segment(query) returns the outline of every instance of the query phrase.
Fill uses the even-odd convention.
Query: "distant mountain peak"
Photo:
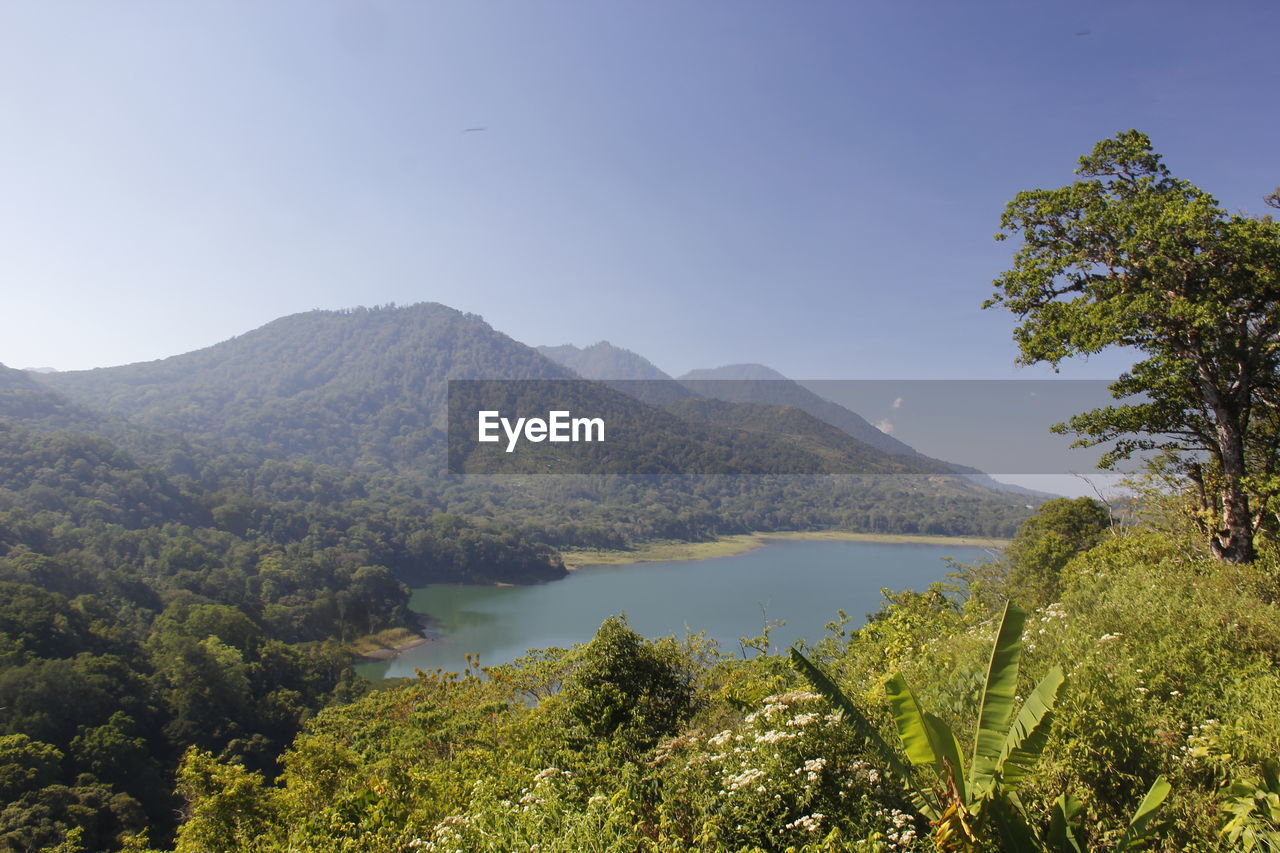
[[[769,367],[758,363],[743,363],[726,365],[714,368],[692,370],[680,377],[681,381],[692,380],[788,380],[788,377]]]
[[[656,381],[669,381],[673,378],[635,352],[613,345],[604,339],[587,347],[581,347],[571,344],[556,346],[541,346],[536,348],[542,355],[572,370],[585,379],[600,381],[633,380]]]

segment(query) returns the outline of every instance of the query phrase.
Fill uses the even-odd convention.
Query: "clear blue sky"
[[[759,2],[732,0],[557,2],[15,2],[0,0],[0,277],[0,362],[17,367],[83,368],[157,358],[208,345],[298,310],[431,300],[481,314],[497,328],[529,344],[610,341],[637,350],[668,371],[758,360],[798,378],[1045,376],[1012,367],[1011,317],[978,308],[1012,249],[991,239],[1003,204],[1019,189],[1069,182],[1075,159],[1100,138],[1134,126],[1150,134],[1173,168],[1233,208],[1261,212],[1261,197],[1278,184],[1280,4],[1269,2]],[[1066,369],[1070,377],[1107,377],[1126,364],[1119,355]]]

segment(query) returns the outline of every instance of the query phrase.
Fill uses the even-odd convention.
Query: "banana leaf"
[[[1006,605],[991,657],[980,706],[980,712],[971,765],[971,789],[989,789],[993,784],[999,758],[1003,750],[1014,705],[1022,645],[1021,635],[1027,614],[1011,602]]]
[[[1062,669],[1055,666],[1045,676],[1027,698],[1008,733],[995,770],[999,780],[1008,785],[1015,785],[1033,770],[1047,743],[1051,731],[1056,698],[1066,679]]]
[[[1157,778],[1137,808],[1124,834],[1115,848],[1116,851],[1124,851],[1133,850],[1149,839],[1148,828],[1170,791],[1170,785],[1163,775]]]
[[[897,752],[883,739],[878,730],[832,680],[797,649],[790,649],[790,662],[822,696],[843,712],[845,718],[877,753],[889,775],[902,787],[919,813],[931,821],[938,819],[938,810],[914,787],[911,769],[902,761]]]
[[[917,766],[933,766],[941,779],[952,778],[962,802],[967,802],[964,769],[957,740],[949,728],[938,718],[924,711],[902,675],[897,673],[885,680],[886,691],[892,713],[908,759]]]

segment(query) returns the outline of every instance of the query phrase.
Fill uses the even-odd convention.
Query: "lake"
[[[413,676],[415,669],[463,670],[466,652],[480,653],[482,665],[509,663],[530,648],[571,645],[589,640],[605,618],[624,613],[635,630],[649,637],[705,632],[726,652],[737,652],[740,638],[758,636],[767,621],[786,621],[770,634],[774,649],[785,649],[801,637],[815,642],[843,608],[856,626],[881,607],[881,587],[923,589],[931,582],[946,579],[945,556],[971,563],[989,558],[987,549],[961,545],[892,544],[851,541],[776,540],[744,554],[702,560],[585,567],[559,581],[533,586],[504,587],[439,584],[414,590],[411,609],[430,615],[434,640],[401,653],[395,660],[360,665],[357,670],[372,679]]]

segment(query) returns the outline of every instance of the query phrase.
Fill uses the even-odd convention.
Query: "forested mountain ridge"
[[[861,473],[928,474],[944,476],[955,473],[947,465],[916,454],[889,454],[867,443],[857,440],[844,431],[795,406],[745,402],[729,402],[711,397],[696,397],[669,404],[667,410],[687,420],[784,437],[792,444],[825,460],[835,471],[843,468]]]
[[[84,406],[73,403],[64,396],[52,390],[36,380],[30,372],[12,369],[0,363],[0,418],[7,418],[46,428],[65,429],[100,430],[106,419],[103,414]]]
[[[825,399],[775,370],[759,364],[738,364],[691,371],[678,378],[683,385],[699,395],[735,402],[760,403],[770,405],[791,405],[803,410],[879,450],[896,455],[923,455],[910,446],[878,429],[860,415],[840,405]]]
[[[976,468],[927,456],[904,442],[882,431],[852,410],[822,397],[799,383],[764,365],[747,363],[690,371],[679,378],[680,384],[697,395],[725,400],[729,402],[793,406],[877,449],[896,457],[913,457],[914,463],[941,473],[961,476],[976,486],[1043,499],[1051,496],[1041,492],[1002,483]]]
[[[469,378],[540,379],[572,378],[574,374],[492,328],[481,319],[432,302],[412,306],[310,312],[281,318],[255,330],[207,348],[153,362],[38,376],[36,380],[76,401],[147,426],[175,430],[192,437],[245,439],[268,456],[303,456],[327,463],[349,465],[361,460],[392,468],[423,463],[422,454],[443,443],[446,427],[448,380]],[[437,451],[432,457],[438,468],[443,456]]]
[[[554,361],[571,369],[584,378],[596,380],[637,380],[670,381],[671,377],[642,356],[630,350],[614,346],[605,340],[583,348],[570,344],[555,346],[539,346],[536,350]]]
[[[324,464],[438,479],[443,470],[449,379],[566,380],[576,376],[568,368],[495,330],[479,318],[432,302],[412,306],[311,312],[286,317],[214,346],[153,362],[55,374],[23,375],[26,381],[145,428],[179,433],[183,439],[244,451],[260,459],[307,459]],[[837,451],[829,440],[819,455],[793,441],[796,431],[734,430],[730,420],[697,416],[698,406],[686,407],[692,420],[683,420],[643,403],[647,396],[654,405],[689,399],[701,389],[645,378],[636,383],[600,383],[629,391],[624,399],[586,382],[577,393],[589,404],[615,413],[615,422],[633,425],[638,437],[631,448],[613,444],[610,470],[661,473],[735,471],[749,473],[948,473],[946,469],[879,432],[856,415],[790,382],[744,383],[742,392],[755,399],[733,401],[795,406],[849,433],[859,422],[887,451],[855,435]],[[602,342],[588,349],[556,348],[560,357],[574,349],[596,376],[604,364],[629,365],[632,375],[666,376],[640,357]],[[650,385],[680,392],[647,394]],[[706,397],[724,393],[716,382]],[[544,447],[548,458],[563,449]],[[472,464],[470,471],[492,470]]]
[[[817,394],[768,366],[752,363],[733,364],[716,368],[691,370],[674,380],[638,354],[603,341],[585,348],[568,345],[556,347],[539,347],[539,351],[585,378],[611,382],[619,389],[652,403],[666,407],[675,402],[697,398],[716,399],[731,403],[751,403],[769,406],[789,406],[800,410],[885,454],[916,457],[916,462],[903,464],[938,473],[972,475],[981,474],[975,469],[927,457],[909,445],[881,431],[860,415]],[[1000,489],[1001,484],[990,481],[979,484]],[[615,380],[645,380],[621,382]]]

